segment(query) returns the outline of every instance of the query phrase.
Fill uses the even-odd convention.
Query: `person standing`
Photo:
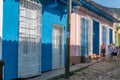
[[[104,57],[105,57],[106,48],[104,42],[101,47],[101,56]]]
[[[107,58],[107,61],[111,61],[112,53],[111,55],[112,52],[111,45],[108,45],[106,58]]]
[[[113,60],[117,59],[117,51],[118,47],[114,44],[113,45]]]
[[[120,57],[120,47],[119,45],[117,52],[117,55],[119,59]]]

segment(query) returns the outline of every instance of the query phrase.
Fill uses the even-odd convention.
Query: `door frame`
[[[92,43],[90,42],[89,38],[91,38],[91,37],[89,37],[90,31],[92,31],[90,30],[90,26],[92,26],[90,25],[91,22],[90,22],[90,17],[87,17],[87,16],[81,16],[81,20],[80,21],[81,21],[81,25],[80,25],[81,27],[80,27],[80,32],[82,30],[82,18],[84,18],[85,20],[88,20],[88,29],[87,30],[88,30],[88,33],[85,33],[86,35],[88,35],[88,40],[87,41],[88,41],[88,45],[87,46],[88,46],[88,53],[87,53],[88,55],[87,56],[89,56],[90,54],[89,52],[90,52],[90,50],[89,47],[90,47],[89,43]],[[82,43],[82,31],[80,35],[81,37],[80,38],[81,40],[80,40],[81,41],[80,44]],[[80,49],[80,52],[82,52],[82,50]],[[80,54],[80,56],[83,56]],[[86,24],[85,24],[86,25]],[[90,26],[89,26],[90,25]],[[85,39],[86,40],[86,39]],[[82,48],[82,47],[81,47]]]
[[[37,48],[34,49],[36,50],[37,49],[38,52],[36,52],[37,56],[39,56],[39,60],[38,58],[36,62],[39,63],[37,65],[38,67],[39,65],[38,70],[35,74],[30,74],[28,73],[27,77],[25,74],[25,76],[20,74],[21,69],[21,65],[23,65],[21,58],[22,56],[19,55],[21,55],[20,52],[20,48],[19,50],[20,46],[19,46],[21,41],[20,40],[20,20],[21,14],[20,16],[20,11],[21,5],[20,7],[21,2],[19,2],[19,28],[18,37],[19,35],[18,40],[18,76],[19,78],[23,78],[33,76],[40,74],[41,74],[41,33],[43,32],[41,32],[42,22],[39,22],[39,26],[38,24],[36,25],[40,27],[37,29],[41,29],[37,31],[39,32],[37,33],[35,33],[35,35],[35,36],[39,36],[40,38],[36,41],[39,41],[34,44],[38,43],[37,44],[38,48],[37,46]],[[28,1],[30,0],[26,1],[26,2],[30,2],[28,3],[33,4],[34,7],[34,5],[40,7],[38,9],[41,9],[39,10],[40,12],[40,13],[36,15],[39,15],[41,21],[42,15],[41,16],[42,12],[41,14],[42,10],[42,6],[41,3],[37,3],[33,1]],[[27,54],[23,55],[23,56],[27,56],[28,55],[29,56],[30,54]],[[28,43],[30,46],[31,44],[30,42],[30,44]],[[38,35],[36,35],[36,34],[40,34]],[[40,48],[39,50],[38,47]],[[22,0],[24,1],[26,0]],[[31,31],[30,33],[32,33]],[[32,38],[34,38],[33,36]],[[22,54],[24,54],[23,52]],[[31,5],[30,4],[30,6],[31,6]],[[28,9],[28,8],[27,7],[27,9]],[[24,34],[24,33],[23,32],[23,34]],[[27,37],[26,36],[26,38],[27,38]],[[23,39],[22,40],[23,42]],[[37,45],[35,45],[35,46],[36,46]],[[32,45],[32,47],[33,47],[33,46]],[[22,51],[23,51],[23,50],[22,49]],[[30,59],[31,58],[29,58],[29,59]],[[37,72],[38,72],[38,73],[37,74]],[[33,35],[34,35],[34,34],[33,34]]]
[[[101,36],[100,31],[101,33],[100,29],[101,25],[100,27],[100,21],[98,19],[92,18],[92,27],[93,39],[94,37],[94,32],[93,34],[94,28],[93,30],[94,26],[93,24],[95,20],[97,22],[99,23],[99,29],[98,27],[99,31],[99,53],[97,54],[100,54],[100,34]],[[93,48],[94,45],[93,44],[94,44],[92,39],[92,51],[92,53],[94,49]],[[93,52],[93,54],[94,54],[94,53]],[[95,54],[96,54],[96,53],[95,52]]]
[[[61,32],[59,33],[62,34],[62,44],[61,42],[62,46],[63,47],[59,49],[63,49],[61,50],[62,54],[61,53],[62,56],[61,61],[62,61],[60,66],[57,68],[61,68],[64,67],[64,56],[65,58],[64,51],[64,27],[58,24],[53,24],[52,28],[52,69],[58,69],[53,67],[55,66],[53,66],[54,64],[53,60],[54,62],[53,58],[54,59],[53,55],[54,55],[53,51],[54,53],[53,48],[53,35],[54,37],[53,31],[55,30],[53,30],[56,26],[60,31],[61,31],[62,29],[62,33]],[[61,30],[60,30],[60,29],[61,29]]]

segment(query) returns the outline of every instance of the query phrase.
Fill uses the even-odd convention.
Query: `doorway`
[[[37,75],[35,74],[41,73],[41,8],[42,8],[40,4],[41,3],[33,2],[35,1],[20,0],[20,7],[19,24],[19,36],[18,53],[18,77],[22,78],[23,77],[27,77]]]
[[[83,56],[88,57],[89,53],[89,49],[88,46],[89,46],[88,43],[89,45],[88,40],[88,32],[89,20],[84,18],[82,18],[81,21],[82,25],[81,26],[81,56]]]
[[[99,26],[100,28],[99,23],[99,22],[95,20],[93,20],[93,54],[99,54],[99,35],[100,37],[99,30],[100,32],[99,28],[100,30]]]
[[[64,67],[64,28],[62,26],[58,25],[53,25],[53,29],[52,38],[52,69],[56,69]]]

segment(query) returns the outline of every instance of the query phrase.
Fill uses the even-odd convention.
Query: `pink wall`
[[[80,50],[81,40],[80,35],[81,37],[81,30],[80,32],[81,28],[80,30],[81,26],[81,15],[84,16],[90,16],[92,21],[92,18],[94,18],[100,21],[100,41],[99,45],[103,44],[102,43],[102,24],[106,24],[110,26],[114,25],[113,24],[113,23],[95,14],[88,11],[89,10],[79,9],[75,9],[75,12],[71,14],[71,24],[70,39],[70,56],[80,56],[80,52],[81,54]],[[76,51],[76,47],[78,50],[79,51]],[[90,23],[91,25],[92,27],[92,23]],[[91,44],[92,46],[92,43]],[[92,52],[92,49],[91,50]]]
[[[77,14],[73,13],[71,15],[71,21],[70,34],[70,56],[75,56],[75,31],[76,27],[75,29],[76,22],[76,18],[75,20],[76,15]]]
[[[81,24],[80,19],[81,19],[79,14],[77,14],[75,13],[77,12],[71,14],[71,25],[70,38],[70,56],[80,56],[80,39],[81,41],[80,36],[81,33],[80,28],[80,22]],[[76,51],[76,47],[78,50],[79,51]],[[76,39],[76,37],[77,37],[77,38]]]
[[[80,45],[81,40],[80,35],[81,37],[81,30],[80,32],[81,28],[80,30],[81,26],[81,17],[78,13],[78,37],[77,35],[78,39],[78,56],[82,55],[80,53],[81,46],[80,48],[81,43]]]

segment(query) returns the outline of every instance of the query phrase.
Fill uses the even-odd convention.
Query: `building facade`
[[[71,60],[70,64],[73,65],[78,64],[83,61],[84,58],[88,59],[90,55],[92,58],[94,54],[99,55],[100,55],[101,51],[101,45],[104,44],[107,46],[107,45],[112,43],[113,41],[113,23],[116,21],[111,19],[115,19],[112,17],[113,16],[108,14],[104,11],[100,10],[101,6],[97,5],[99,4],[89,2],[89,1],[87,2],[83,0],[82,2],[81,0],[81,4],[83,1],[83,4],[78,6],[74,8],[74,12],[72,14],[71,28],[70,45],[71,45],[70,48],[70,62]],[[110,15],[108,16],[110,17],[105,17],[107,16]],[[105,16],[103,15],[107,15]],[[96,11],[97,10],[99,11]]]
[[[65,34],[66,36],[66,24],[67,14],[65,12],[66,8],[66,4],[63,2],[62,1],[62,0],[55,2],[55,0],[48,0],[46,2],[42,0],[41,1],[43,7],[42,10],[42,54],[41,58],[42,56],[41,72],[44,72],[60,68],[63,68],[65,64],[65,50],[66,38]],[[51,2],[53,3],[50,3]]]
[[[114,23],[114,28],[113,39],[113,43],[114,43],[118,46],[120,46],[120,27],[119,29],[120,25],[119,23]]]
[[[0,60],[3,60],[5,64],[4,67],[3,73],[4,77],[4,80],[11,80],[17,78],[24,78],[33,76],[41,74],[44,72],[53,70],[55,69],[64,68],[65,64],[65,57],[66,35],[66,24],[67,16],[66,12],[67,4],[66,0],[0,0]],[[73,13],[71,14],[72,18],[71,23],[70,44],[70,61],[71,65],[81,63],[81,56],[90,56],[93,54],[99,54],[100,52],[100,45],[103,43],[107,45],[107,44],[112,43],[112,29],[113,31],[112,25],[114,21],[114,20],[111,16],[106,17],[107,13],[106,16],[101,16],[102,14],[100,9],[99,12],[94,12],[97,10],[92,10],[87,7],[88,3],[86,0],[81,0],[78,2],[82,3],[83,7],[79,7],[79,6],[73,8]],[[79,5],[76,1],[75,3]]]
[[[46,1],[42,0],[38,1],[36,0],[0,0],[0,59],[4,61],[5,65],[4,66],[3,74],[4,76],[4,80],[9,80],[17,78],[24,78],[33,76],[38,75],[44,72],[60,68],[63,68],[65,64],[65,47],[64,47],[66,42],[65,38],[66,24],[66,13],[65,15],[66,4],[61,1],[57,2],[57,3],[53,0]]]
[[[116,23],[114,23],[114,28],[113,39],[113,43],[114,43],[118,46],[120,46],[120,22]],[[113,16],[117,18],[119,20],[120,20],[120,16],[119,12],[120,14],[120,9],[118,8],[111,8],[113,11]]]

